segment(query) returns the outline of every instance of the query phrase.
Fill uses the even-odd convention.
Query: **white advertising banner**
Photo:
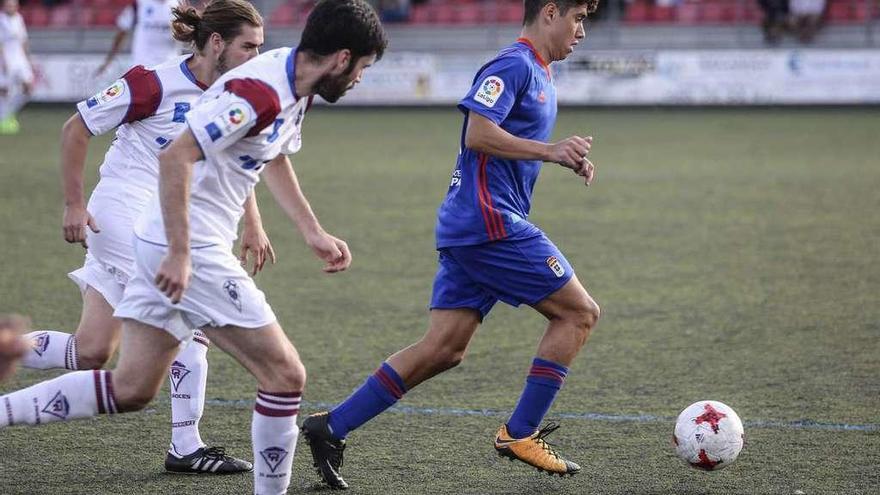
[[[711,50],[591,51],[581,49],[564,62],[552,65],[560,104],[581,105],[715,105],[790,104],[880,104],[880,50]],[[361,84],[342,100],[340,104],[371,105],[452,105],[466,93],[476,72],[494,53],[481,52],[458,55],[401,52],[389,54],[367,71]],[[34,96],[37,101],[77,101],[95,93],[126,70],[125,60],[121,60],[104,74],[96,77],[95,72],[102,60],[102,55],[35,55],[38,80]]]

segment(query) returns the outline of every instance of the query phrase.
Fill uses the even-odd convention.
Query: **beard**
[[[216,67],[219,74],[224,74],[229,70],[227,57],[226,54],[226,49],[225,47],[219,56]]]
[[[334,103],[340,99],[347,91],[352,81],[349,79],[350,71],[337,76],[324,75],[317,82],[315,86],[316,93],[329,103]]]

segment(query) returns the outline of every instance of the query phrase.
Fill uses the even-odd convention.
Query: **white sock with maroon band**
[[[113,414],[117,412],[112,384],[112,372],[103,370],[88,370],[68,373],[64,375],[0,397],[0,428],[15,425],[39,425],[45,423],[92,417],[101,414]]]
[[[188,455],[205,446],[199,434],[198,425],[203,414],[208,366],[206,354],[210,343],[205,334],[195,330],[193,339],[184,346],[178,354],[169,371],[172,419],[171,453],[179,457]]]
[[[285,393],[270,393],[258,391],[252,422],[252,439],[254,458],[254,495],[276,495],[285,494],[290,483],[293,458],[299,431],[296,420],[299,411],[301,392]]]
[[[56,331],[33,331],[25,335],[32,343],[32,349],[26,353],[21,362],[22,366],[29,368],[40,369],[66,368],[72,370],[77,370],[77,363],[76,340],[75,335]]]

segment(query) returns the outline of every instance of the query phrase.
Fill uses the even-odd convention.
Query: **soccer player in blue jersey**
[[[339,472],[347,434],[388,408],[419,383],[459,364],[476,329],[498,300],[516,306],[526,303],[550,320],[529,371],[524,390],[510,418],[498,431],[494,445],[500,455],[517,459],[552,474],[573,475],[581,468],[557,454],[543,439],[559,426],[550,425],[539,430],[539,425],[564,382],[568,369],[599,319],[599,307],[583,287],[565,257],[537,226],[527,221],[533,189],[543,162],[553,162],[573,170],[589,185],[594,175],[594,166],[588,159],[592,138],[576,136],[548,144],[557,114],[556,92],[549,63],[565,59],[585,35],[584,20],[597,6],[597,0],[525,0],[525,18],[521,37],[479,70],[467,95],[458,104],[464,115],[461,149],[448,192],[438,212],[436,231],[439,266],[434,282],[429,330],[420,341],[392,355],[346,400],[328,412],[311,415],[302,426],[322,481],[336,489],[348,487]]]

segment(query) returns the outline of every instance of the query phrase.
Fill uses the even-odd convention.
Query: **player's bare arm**
[[[89,140],[91,135],[80,115],[77,113],[70,117],[63,126],[61,140],[61,166],[64,198],[65,204],[62,225],[64,239],[70,243],[80,243],[86,248],[86,225],[95,233],[100,231],[95,220],[87,210],[84,198],[83,176]]]
[[[276,262],[276,257],[270,241],[263,227],[261,217],[256,199],[256,194],[253,190],[244,204],[243,227],[239,257],[243,267],[247,270],[249,252],[253,257],[253,265],[250,273],[253,277],[263,268],[267,260],[271,260],[272,265]]]
[[[286,155],[280,155],[269,163],[263,173],[267,186],[282,209],[303,235],[307,244],[318,257],[326,262],[323,270],[328,273],[342,272],[350,266],[352,257],[348,247],[344,241],[325,232],[318,221],[300,187],[291,163]]]
[[[168,242],[168,251],[157,272],[155,282],[158,288],[175,303],[179,302],[188,285],[191,274],[191,262],[189,240],[189,208],[190,182],[194,163],[203,158],[202,152],[191,130],[187,129],[159,156],[159,188],[162,216]]]
[[[111,47],[103,63],[96,71],[95,75],[98,76],[105,72],[117,55],[121,48],[129,32],[121,29],[116,31]]]
[[[509,133],[487,118],[475,112],[470,112],[465,138],[465,145],[469,148],[482,153],[506,159],[523,160],[539,160],[556,163],[572,170],[585,178],[586,186],[591,183],[595,168],[587,157],[592,145],[592,137],[573,136],[554,143],[545,143],[538,141],[520,138]]]

